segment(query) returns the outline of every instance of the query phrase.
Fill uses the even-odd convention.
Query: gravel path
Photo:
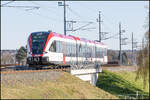
[[[1,74],[1,81],[2,85],[4,83],[6,85],[11,85],[16,83],[21,82],[29,84],[32,84],[34,80],[35,81],[44,81],[48,80],[52,81],[56,81],[58,77],[59,78],[61,76],[61,72],[51,71],[42,71],[40,72],[25,72],[19,73],[5,74]]]

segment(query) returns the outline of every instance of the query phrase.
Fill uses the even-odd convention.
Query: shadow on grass
[[[97,86],[98,87],[112,94],[117,96],[118,95],[126,95],[131,94],[129,95],[136,94],[136,92],[137,90],[139,94],[146,94],[146,98],[148,97],[149,99],[149,94],[135,87],[134,84],[131,83],[126,80],[122,79],[120,76],[113,73],[107,71],[103,71],[99,76],[98,80],[96,84]],[[132,97],[136,97],[134,96],[136,95],[132,96]]]

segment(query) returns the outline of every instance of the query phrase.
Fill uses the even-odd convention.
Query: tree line
[[[26,64],[27,50],[27,48],[23,46],[21,46],[17,51],[16,53],[14,49],[12,54],[11,50],[6,50],[6,51],[2,53],[2,50],[1,53],[1,64]]]

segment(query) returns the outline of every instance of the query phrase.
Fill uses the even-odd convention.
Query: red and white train
[[[73,65],[78,65],[97,64],[106,64],[107,62],[107,46],[102,43],[85,39],[84,38],[80,38],[73,36],[67,36],[60,34],[59,34],[52,32],[34,32],[30,34],[30,35],[27,42],[27,64],[32,65],[43,65],[50,64]]]

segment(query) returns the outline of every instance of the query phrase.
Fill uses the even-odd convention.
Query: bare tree
[[[137,73],[136,80],[140,78],[140,76],[143,80],[144,86],[143,88],[145,89],[147,84],[149,81],[149,55],[150,57],[149,50],[149,37],[150,39],[149,35],[150,37],[149,28],[149,24],[148,27],[148,31],[145,33],[145,37],[143,39],[142,47],[138,54],[137,59],[139,68],[138,69]]]
[[[1,63],[3,64],[7,64],[10,57],[9,54],[9,52],[7,52],[2,55],[1,56]]]

